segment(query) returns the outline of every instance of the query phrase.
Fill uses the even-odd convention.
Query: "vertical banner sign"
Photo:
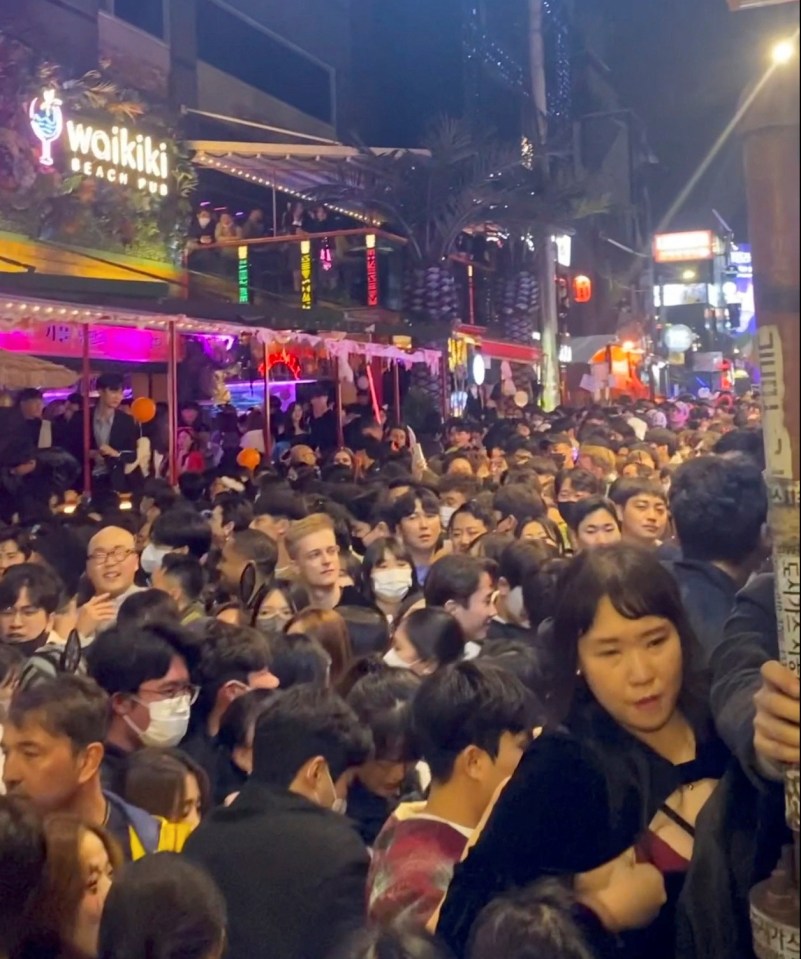
[[[366,262],[367,284],[367,307],[379,307],[379,292],[376,241],[376,235],[371,234],[366,236]]]
[[[249,264],[248,245],[239,245],[238,250],[238,303],[250,303]]]
[[[312,305],[312,264],[311,241],[307,240],[303,240],[300,245],[301,251],[301,261],[300,265],[301,279],[301,303],[302,309],[311,309]]]
[[[474,268],[472,264],[467,264],[468,293],[469,325],[474,326],[475,324],[475,285]]]

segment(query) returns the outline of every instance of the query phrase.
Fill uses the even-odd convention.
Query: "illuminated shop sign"
[[[706,260],[712,259],[716,254],[716,243],[714,233],[708,230],[677,233],[659,234],[654,237],[653,248],[653,258],[656,263],[676,263]]]
[[[122,186],[133,187],[141,191],[162,197],[168,195],[169,161],[166,143],[118,124],[108,129],[87,123],[64,118],[60,100],[48,89],[32,101],[29,108],[29,115],[32,131],[41,144],[40,163],[45,168],[53,167],[53,145],[59,142],[63,144],[67,154],[70,171]]]
[[[169,337],[167,332],[125,327],[98,325],[93,324],[89,329],[89,347],[91,359],[116,360],[131,363],[143,363],[166,362],[169,358]],[[48,357],[81,359],[84,347],[84,327],[76,323],[31,323],[26,329],[0,330],[0,348],[11,351]]]

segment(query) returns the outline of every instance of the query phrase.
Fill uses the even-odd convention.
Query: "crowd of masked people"
[[[789,838],[784,821],[782,775],[799,757],[799,683],[780,661],[758,401],[646,403],[495,419],[489,426],[455,419],[422,451],[408,428],[362,415],[343,449],[300,441],[253,471],[231,466],[183,474],[177,486],[153,477],[127,502],[99,474],[94,492],[66,511],[59,495],[33,523],[18,509],[0,532],[0,716],[4,794],[0,796],[0,958],[5,959],[601,959],[679,959],[751,956],[748,891],[773,871]]]

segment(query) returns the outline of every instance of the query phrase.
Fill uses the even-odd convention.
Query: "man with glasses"
[[[91,642],[97,634],[115,623],[118,611],[125,599],[140,589],[134,582],[139,563],[134,536],[128,531],[119,527],[109,526],[99,531],[90,541],[88,550],[87,575],[94,589],[94,596],[79,609],[78,630],[84,642]]]
[[[101,774],[104,786],[120,793],[126,759],[131,753],[145,746],[173,747],[178,745],[188,733],[191,707],[198,697],[198,689],[190,683],[190,665],[195,665],[191,644],[183,630],[164,624],[152,624],[146,627],[111,628],[102,632],[87,651],[88,673],[110,697],[110,715]]]
[[[18,529],[9,527],[0,530],[0,577],[4,575],[11,566],[19,565],[28,561],[31,552],[26,533]]]
[[[60,605],[62,588],[58,578],[45,566],[29,563],[11,568],[0,581],[0,642],[14,646],[23,656],[30,656],[41,647],[56,638],[52,633],[55,615]]]

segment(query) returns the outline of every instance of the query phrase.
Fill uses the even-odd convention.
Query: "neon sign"
[[[61,108],[62,101],[57,98],[53,89],[44,89],[41,99],[35,98],[31,102],[29,109],[29,117],[32,130],[41,143],[40,164],[45,167],[52,167],[53,163],[52,150],[52,144],[61,136],[63,129],[63,114]]]
[[[377,265],[376,235],[372,234],[366,236],[366,260],[367,282],[367,307],[379,307],[379,301],[378,272]]]
[[[60,140],[65,130],[70,171],[123,186],[132,186],[151,195],[167,196],[169,190],[169,160],[166,142],[158,142],[148,135],[137,133],[121,126],[113,126],[110,131],[80,121],[64,120],[61,104],[53,89],[45,89],[40,98],[34,98],[29,107],[29,118],[32,131],[42,145],[39,161],[42,166],[48,168],[53,166],[52,145]]]
[[[301,283],[301,308],[309,311],[312,307],[312,264],[311,241],[307,240],[303,240],[300,245],[301,247],[301,261],[300,265]]]
[[[716,251],[715,237],[712,231],[705,230],[679,233],[659,234],[654,237],[653,246],[653,258],[656,263],[675,263],[708,260],[714,258]]]
[[[276,366],[281,365],[286,367],[296,380],[301,378],[302,374],[302,367],[300,361],[294,354],[290,353],[285,349],[271,353],[267,356],[267,371],[271,370]],[[265,371],[264,363],[260,363],[258,370],[263,377]]]
[[[250,303],[249,267],[248,250],[247,245],[240,245],[238,248],[238,303]]]

